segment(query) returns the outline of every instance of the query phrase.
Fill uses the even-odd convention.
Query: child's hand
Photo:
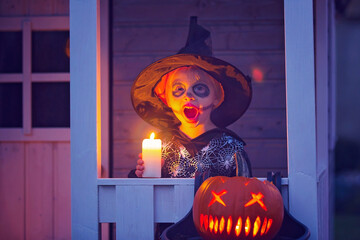
[[[141,178],[143,174],[145,169],[144,162],[142,159],[142,153],[139,154],[139,159],[137,160],[137,164],[135,173],[137,176],[137,177]],[[161,168],[164,164],[164,161],[165,160],[161,159]]]
[[[141,178],[144,172],[145,167],[144,166],[144,161],[142,159],[142,153],[139,154],[139,159],[137,160],[137,164],[135,173],[137,176],[137,177]]]

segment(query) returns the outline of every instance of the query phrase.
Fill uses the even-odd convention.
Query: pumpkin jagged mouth
[[[261,220],[258,215],[252,225],[250,218],[243,219],[239,217],[233,220],[230,215],[226,220],[226,217],[217,218],[216,216],[208,215],[204,214],[200,214],[200,229],[206,231],[210,231],[210,233],[218,234],[227,233],[229,236],[233,232],[236,236],[240,236],[241,232],[243,236],[248,236],[252,229],[252,234],[254,238],[258,233],[262,236],[268,233],[268,232],[271,227],[273,220],[271,219],[264,218],[261,225]]]

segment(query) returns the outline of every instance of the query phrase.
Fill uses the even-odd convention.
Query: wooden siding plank
[[[20,240],[24,239],[25,233],[25,216],[24,212],[25,200],[25,190],[24,158],[25,160],[24,151],[24,143],[10,143],[0,142],[0,204],[1,208],[0,219],[0,239],[7,239]]]
[[[156,1],[143,0],[141,1],[122,1],[118,0],[113,2],[114,22],[125,22],[129,21],[134,22],[150,22],[173,24],[177,22],[182,21],[188,23],[189,16],[197,16],[201,19],[206,20],[225,20],[246,21],[250,20],[254,21],[267,20],[281,20],[283,17],[283,2],[275,0],[263,1],[249,1],[245,0],[231,1],[213,1],[209,2],[203,1],[201,2],[193,0],[179,1],[164,1],[166,0]]]
[[[243,139],[246,143],[245,150],[247,153],[251,162],[253,168],[285,168],[287,165],[287,161],[286,140],[284,139],[277,140],[277,139],[270,140],[268,139],[256,139],[252,140]]]
[[[54,6],[54,1],[52,0],[26,0],[29,2],[28,5],[28,9],[29,15],[50,15],[54,14],[54,10],[53,12]]]
[[[4,0],[0,1],[0,16],[3,17],[25,15],[25,5],[26,5],[24,0],[9,0],[5,1]]]
[[[117,54],[124,54],[142,52],[140,53],[153,52],[170,51],[177,52],[186,41],[186,37],[188,33],[188,26],[138,26],[127,26],[114,28],[114,47],[113,51]],[[213,51],[235,50],[284,50],[284,36],[282,24],[272,25],[238,25],[231,23],[232,24],[218,26],[218,24],[204,26],[211,32]]]
[[[116,239],[130,239],[139,240],[153,238],[150,236],[154,236],[154,225],[151,224],[154,222],[154,190],[153,186],[146,186],[139,185],[135,186],[116,186],[116,214],[117,212],[116,221]],[[139,218],[139,214],[141,214],[141,219]]]
[[[71,239],[71,181],[70,164],[71,166],[70,157],[70,143],[64,143],[58,142],[53,144],[53,152],[54,158],[53,162],[54,166],[54,197],[53,195],[54,203],[54,239],[59,240]]]
[[[26,187],[25,191],[26,199],[26,207],[25,211],[26,223],[26,239],[54,239],[53,232],[53,160],[52,143],[27,143],[25,146],[26,159],[25,157],[25,171]]]
[[[57,15],[69,15],[69,0],[56,0],[54,4],[55,5],[54,8],[54,14]]]
[[[269,79],[274,80],[285,79],[285,68],[284,51],[267,53],[263,52],[242,52],[230,51],[226,52],[222,51],[223,52],[214,52],[214,56],[230,63],[241,70],[243,72],[249,76],[255,68],[263,73],[263,79]],[[157,60],[170,55],[175,54],[175,52],[168,52],[161,54],[154,52],[150,53],[143,53],[140,55],[133,54],[125,55],[118,54],[113,56],[113,77],[114,81],[127,81],[132,82],[143,69]]]

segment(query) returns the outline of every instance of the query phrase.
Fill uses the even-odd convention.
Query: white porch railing
[[[191,209],[194,196],[194,179],[140,179],[118,178],[113,178],[109,179],[98,179],[99,219],[99,223],[116,223],[116,239],[128,239],[137,240],[151,239],[154,234],[154,223],[171,222],[178,222]],[[288,208],[288,178],[282,178],[282,193],[285,207]]]

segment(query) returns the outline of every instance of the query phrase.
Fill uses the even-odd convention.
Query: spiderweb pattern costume
[[[240,158],[240,164],[239,168],[242,172],[243,176],[249,176],[249,170],[246,161],[246,154],[243,148],[244,147],[244,143],[224,133],[221,136],[211,139],[208,144],[199,151],[193,156],[189,152],[182,144],[177,141],[167,141],[163,142],[162,151],[162,157],[165,161],[162,171],[163,177],[180,178],[185,178],[194,177],[196,171],[201,172],[209,171],[212,176],[220,175],[227,176],[234,176],[236,172],[236,157]]]

